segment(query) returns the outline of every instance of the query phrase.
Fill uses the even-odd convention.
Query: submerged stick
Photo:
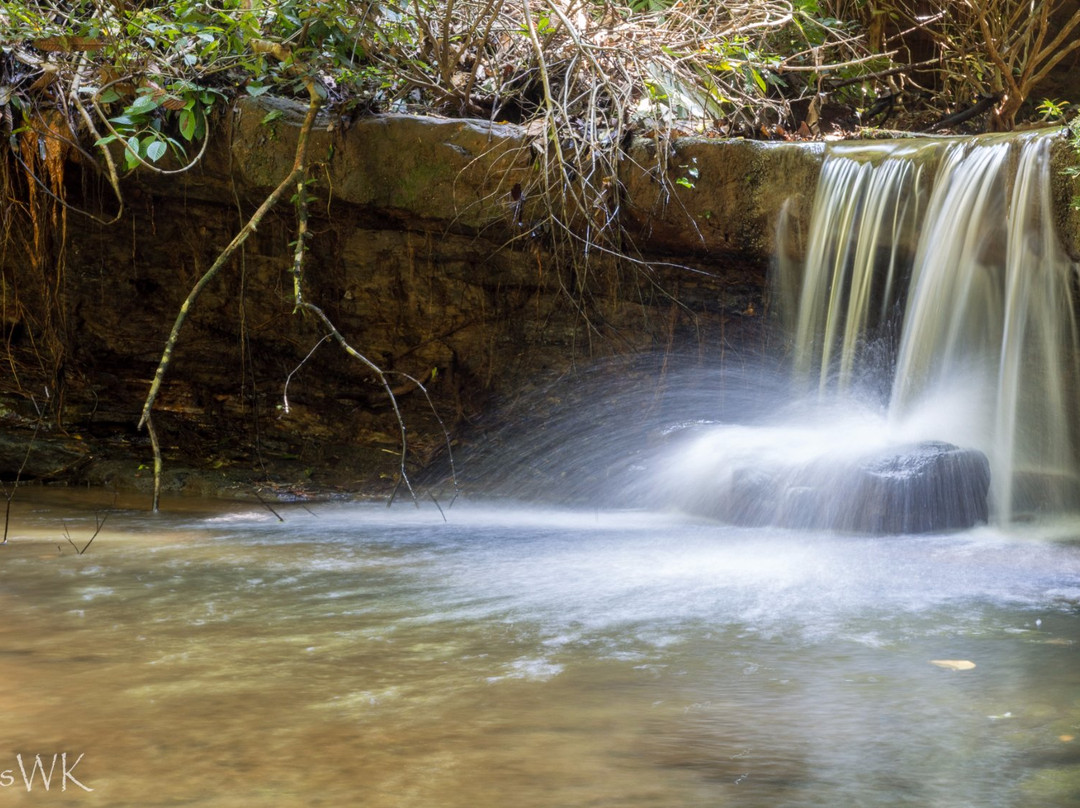
[[[38,406],[36,401],[32,395],[31,400],[37,412],[37,418],[32,436],[29,441],[22,461],[17,471],[10,490],[5,482],[1,485],[6,502],[5,509],[2,541],[0,545],[6,545],[8,541],[11,513],[12,502],[21,480],[23,474],[29,462],[30,457],[44,418],[44,409]]]

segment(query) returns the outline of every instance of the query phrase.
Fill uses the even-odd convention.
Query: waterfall
[[[823,395],[877,395],[893,429],[916,438],[942,440],[984,451],[991,466],[991,501],[997,520],[1007,522],[1022,515],[1074,509],[1080,501],[1080,472],[1076,430],[1080,373],[1075,294],[1078,267],[1070,261],[1058,239],[1051,196],[1050,150],[1055,134],[832,145],[826,154],[802,261],[780,260],[777,298],[797,307],[783,316],[791,323],[796,377]]]

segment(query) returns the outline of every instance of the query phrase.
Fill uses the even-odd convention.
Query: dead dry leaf
[[[930,660],[931,664],[948,670],[959,671],[970,670],[976,667],[975,663],[968,660]]]

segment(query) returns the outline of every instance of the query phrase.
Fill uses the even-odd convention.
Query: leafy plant
[[[686,164],[681,164],[679,167],[682,171],[681,175],[675,179],[675,184],[687,189],[694,189],[696,186],[696,182],[700,175],[697,165],[697,157],[692,157],[690,162]]]
[[[203,140],[206,136],[208,114],[215,100],[220,94],[185,81],[173,83],[168,92],[152,87],[139,89],[134,100],[125,106],[121,114],[107,119],[106,125],[111,133],[98,139],[94,145],[103,146],[119,140],[124,144],[125,167],[130,170],[141,164],[158,163],[170,149],[181,161],[188,155],[184,145]],[[109,87],[94,100],[100,105],[122,101],[119,92]]]
[[[1037,111],[1044,122],[1050,122],[1063,120],[1066,114],[1069,105],[1067,101],[1054,100],[1047,98],[1038,104]]]
[[[1076,116],[1067,124],[1066,131],[1067,141],[1073,152],[1074,158],[1074,165],[1066,167],[1063,171],[1065,175],[1074,178],[1074,184],[1080,176],[1080,116]],[[1071,201],[1071,207],[1076,210],[1080,210],[1080,189],[1074,195]]]
[[[915,19],[906,13],[903,3],[888,0],[890,6],[905,11],[904,24],[918,24],[919,29],[932,38],[938,57],[934,69],[943,97],[963,103],[976,98],[993,98],[989,127],[999,131],[1011,130],[1034,89],[1070,54],[1079,48],[1080,10],[1069,11],[1064,0],[964,0],[954,3],[936,2],[936,13]],[[1039,113],[1053,112],[1052,108],[1040,108]]]

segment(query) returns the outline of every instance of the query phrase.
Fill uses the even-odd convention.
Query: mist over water
[[[1017,608],[1068,608],[1070,600],[1080,596],[1080,561],[1071,542],[1080,522],[1066,521],[1012,534],[987,527],[960,535],[883,538],[739,528],[653,511],[558,509],[461,502],[441,515],[429,505],[418,509],[345,506],[319,508],[317,519],[296,516],[277,526],[258,513],[226,539],[231,543],[332,543],[344,559],[356,552],[356,538],[382,556],[405,550],[422,573],[429,564],[441,618],[498,618],[536,623],[550,639],[585,640],[591,632],[621,631],[633,626],[668,627],[676,638],[684,626],[753,624],[756,631],[786,633],[812,642],[848,631],[847,621],[885,616],[917,618],[952,604],[961,607],[977,602]]]
[[[1080,378],[1075,294],[1077,269],[1060,244],[1051,196],[1050,151],[1057,132],[1016,137],[918,141],[911,146],[847,145],[833,149],[823,165],[805,263],[786,262],[779,269],[780,300],[798,300],[798,308],[786,314],[795,329],[796,371],[825,397],[866,387],[866,379],[886,380],[889,430],[942,440],[984,452],[990,461],[993,517],[1004,524],[1015,517],[1076,510],[1080,495],[1075,418]]]

